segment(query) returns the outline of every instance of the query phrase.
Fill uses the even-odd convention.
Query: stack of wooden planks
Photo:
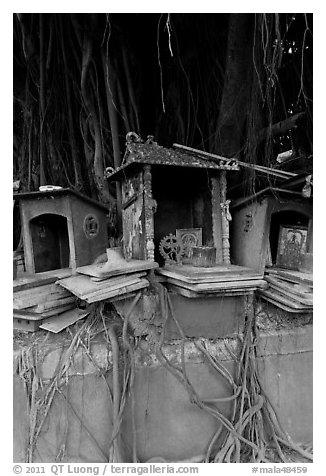
[[[266,269],[265,275],[265,279],[268,284],[268,288],[259,292],[261,297],[278,307],[289,312],[298,313],[313,311],[313,277],[311,273],[306,273],[278,268],[272,268],[270,269]]]
[[[149,270],[158,267],[157,263],[143,260],[132,260],[119,263],[117,266],[111,266],[108,262],[95,264],[78,268],[77,269],[78,274],[61,280],[57,281],[58,284],[79,298],[86,301],[88,303],[92,303],[104,300],[115,300],[129,296],[131,293],[149,286],[149,282],[146,278]]]
[[[52,275],[40,276],[35,275],[30,277],[20,279],[14,281],[13,290],[13,307],[14,329],[30,331],[37,331],[45,319],[51,316],[55,316],[61,314],[75,306],[76,299],[74,295],[55,283],[59,276]]]
[[[170,290],[187,297],[196,297],[214,295],[218,293],[225,295],[233,295],[242,294],[246,291],[253,291],[257,289],[266,287],[266,283],[262,278],[264,277],[252,269],[229,264],[231,265],[218,265],[208,268],[195,267],[190,265],[167,265],[163,268],[161,268],[156,271],[160,276],[160,280],[165,283]]]

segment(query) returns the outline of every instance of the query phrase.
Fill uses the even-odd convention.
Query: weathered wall
[[[246,300],[249,293],[230,296],[225,295],[205,296],[197,298],[188,298],[174,292],[169,292],[175,317],[187,338],[204,337],[210,339],[216,339],[231,336],[236,336],[243,331],[246,312]],[[158,295],[150,291],[145,291],[134,309],[129,322],[135,336],[146,335],[150,333],[150,328],[160,329],[165,318],[162,314]],[[166,339],[180,339],[180,333],[170,313],[166,327]],[[115,302],[114,306],[121,315],[126,315],[131,304],[133,297]]]
[[[104,210],[91,203],[84,204],[77,198],[79,197],[72,196],[70,200],[71,202],[71,211],[75,250],[76,260],[76,267],[90,264],[101,254],[105,252],[108,245],[108,238],[107,225],[108,221],[107,216]],[[85,219],[87,215],[90,215],[97,218],[98,233],[91,238],[87,237],[83,229]]]
[[[232,228],[231,237],[232,262],[235,264],[252,268],[262,273],[265,266],[265,257],[269,231],[267,211],[268,205],[268,200],[266,199],[261,202],[255,202],[239,210],[232,211],[232,220],[231,224]]]
[[[313,338],[313,326],[306,326],[280,331],[271,331],[267,333],[261,333],[257,342],[258,364],[262,387],[265,391],[274,407],[278,410],[278,415],[285,428],[289,433],[293,440],[300,443],[308,443],[312,441],[313,401],[313,354],[312,350]]]
[[[196,456],[201,457],[217,425],[216,421],[190,403],[183,386],[158,363],[154,355],[149,353],[145,339],[136,356],[135,398],[136,408],[137,453],[142,462],[154,456],[162,456],[171,461],[187,459]],[[69,380],[67,401],[62,395],[55,399],[35,453],[37,461],[52,462],[61,451],[62,461],[104,461],[108,454],[108,448],[111,431],[111,405],[107,384],[101,371],[107,368],[110,355],[106,344],[99,343],[92,347],[94,363],[81,351],[76,355]],[[312,437],[312,325],[261,334],[258,340],[259,366],[263,387],[273,403],[283,425],[296,442],[310,442]],[[218,374],[212,371],[194,349],[190,343],[186,353],[186,366],[190,379],[201,397],[225,396],[229,391],[228,387]],[[24,461],[27,426],[27,401],[21,381],[16,375],[14,382],[14,462]],[[42,366],[43,378],[51,378],[58,364],[63,349],[57,343],[44,358]],[[233,365],[222,339],[214,342],[207,341],[211,352],[232,371]],[[131,432],[130,409],[127,408],[122,429],[126,459],[130,460]],[[177,341],[167,347],[168,358],[175,362],[180,358],[180,347]],[[220,406],[222,411],[228,413],[228,408]],[[228,339],[228,345],[233,345],[235,341]]]
[[[57,393],[53,401],[50,411],[38,440],[34,455],[33,462],[55,462],[59,457],[59,461],[84,462],[107,462],[108,454],[107,446],[111,435],[111,413],[106,384],[95,373],[84,376],[71,376],[68,387],[64,392],[64,396]],[[27,411],[27,400],[16,376],[15,380],[14,407],[14,461],[24,462],[26,444],[23,443],[28,441]]]
[[[186,336],[191,337],[199,337],[203,336],[213,339],[234,335],[243,332],[245,313],[245,296],[219,296],[206,298],[205,296],[198,298],[188,298],[175,293],[169,293],[173,307],[174,313],[178,322]],[[167,337],[171,339],[180,338],[180,334],[173,320],[169,319],[167,327]]]
[[[137,454],[142,462],[150,458],[159,456],[169,461],[174,461],[195,458],[199,461],[204,458],[206,447],[219,425],[211,416],[201,410],[194,404],[190,403],[188,393],[181,384],[172,376],[170,372],[161,366],[137,368],[135,391],[136,402]],[[229,387],[224,380],[203,363],[188,363],[186,369],[190,380],[200,397],[207,398],[221,397],[231,395]],[[123,430],[129,447],[131,446],[130,413],[127,412]],[[225,403],[218,406],[224,415],[230,416],[230,405]],[[233,366],[231,362],[226,362],[229,369]]]
[[[53,462],[60,454],[64,461],[104,462],[109,458],[108,449],[112,429],[111,414],[111,399],[108,388],[112,388],[109,374],[107,381],[99,373],[100,368],[105,368],[109,356],[107,347],[103,344],[94,346],[92,353],[96,367],[92,364],[84,352],[77,352],[70,372],[69,383],[63,394],[57,394],[50,409],[49,414],[36,446],[34,462]],[[185,459],[197,456],[201,460],[210,438],[216,429],[215,420],[190,403],[186,390],[170,373],[157,362],[156,358],[145,349],[138,352],[136,356],[135,399],[135,414],[137,441],[137,455],[142,462],[156,456],[162,456],[168,460]],[[187,373],[200,397],[212,398],[218,396],[227,396],[231,394],[230,389],[221,376],[215,374],[204,362],[192,345],[187,351]],[[14,380],[14,462],[24,461],[26,444],[28,442],[27,401],[22,381],[15,375]],[[54,376],[63,348],[57,348],[49,351],[46,355],[41,369],[43,378],[48,381]],[[131,420],[130,407],[127,407],[122,427],[122,445],[126,461],[131,461]],[[176,345],[169,348],[167,352],[168,358],[175,362],[180,359],[180,347]],[[234,364],[230,361],[225,361],[226,356],[216,347],[216,353],[232,373]],[[220,410],[228,416],[229,404],[225,403],[220,405]]]

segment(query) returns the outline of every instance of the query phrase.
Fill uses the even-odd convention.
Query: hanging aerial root
[[[215,357],[209,352],[204,339],[195,340],[195,345],[218,377],[223,379],[231,389],[231,394],[216,398],[202,399],[194,387],[187,373],[185,353],[186,336],[175,315],[170,297],[164,287],[162,294],[161,309],[164,317],[163,328],[160,336],[157,340],[156,351],[157,359],[181,384],[188,391],[189,401],[216,420],[216,431],[209,438],[203,462],[233,463],[242,462],[275,462],[275,458],[283,462],[292,461],[287,455],[292,452],[307,460],[312,460],[312,454],[308,449],[294,443],[283,429],[272,405],[260,385],[257,366],[255,321],[251,301],[246,302],[246,321],[244,333],[239,337],[240,347],[238,353],[229,353],[238,366],[234,375]],[[81,346],[90,360],[96,365],[90,350],[91,340],[101,332],[112,350],[112,367],[113,385],[111,390],[101,370],[99,372],[106,382],[113,412],[111,438],[107,447],[108,457],[87,428],[83,426],[85,432],[97,447],[103,456],[112,462],[124,462],[124,457],[120,431],[126,404],[129,398],[132,423],[132,461],[137,462],[134,383],[135,379],[135,363],[133,337],[129,332],[129,318],[140,297],[140,292],[132,302],[126,315],[114,320],[107,327],[103,304],[94,308],[89,317],[72,337],[69,347],[63,351],[54,377],[46,385],[39,375],[37,349],[35,345],[27,352],[22,352],[18,367],[18,372],[25,384],[30,406],[29,441],[26,458],[26,462],[32,462],[37,442],[52,405],[56,393],[60,393],[65,399],[69,408],[78,420],[80,417],[67,399],[62,387],[68,384],[69,370],[76,352]],[[173,320],[180,335],[180,345],[181,355],[180,364],[172,363],[165,354],[163,347],[168,319]],[[218,406],[225,403],[230,403],[230,417],[225,416]],[[64,455],[66,444],[63,440],[59,454]]]
[[[159,361],[186,389],[191,402],[216,419],[219,425],[214,434],[211,438],[206,451],[205,462],[226,463],[255,462],[274,462],[266,456],[267,452],[275,448],[279,459],[283,462],[291,461],[284,454],[285,448],[309,460],[312,460],[312,454],[293,442],[281,427],[276,414],[269,400],[261,388],[256,362],[256,349],[255,340],[256,332],[252,298],[250,296],[246,303],[246,321],[243,339],[239,339],[241,346],[236,379],[232,376],[225,366],[210,354],[202,340],[198,340],[195,344],[213,369],[228,382],[233,391],[231,396],[209,399],[200,398],[189,379],[186,371],[185,356],[185,347],[186,337],[174,313],[171,300],[166,290],[161,293],[161,297],[165,302],[161,303],[164,319],[162,332],[155,352]],[[178,330],[181,340],[181,367],[171,363],[163,352],[163,346],[168,318],[173,320]],[[231,418],[227,418],[216,406],[223,402],[233,402]]]

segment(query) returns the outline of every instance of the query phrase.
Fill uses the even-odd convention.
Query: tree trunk
[[[76,189],[81,189],[80,166],[78,159],[77,147],[75,135],[74,122],[72,108],[72,103],[70,90],[70,86],[68,78],[68,65],[64,43],[64,37],[62,23],[60,20],[60,35],[61,45],[64,67],[64,77],[67,101],[68,119],[69,133],[70,143],[74,173],[74,179]]]
[[[45,171],[45,167],[46,153],[44,133],[45,111],[45,75],[44,52],[44,39],[43,18],[43,14],[39,14],[39,28],[40,58],[39,62],[40,82],[39,102],[40,106],[40,168],[40,185],[46,185]]]
[[[94,177],[100,200],[112,203],[112,199],[106,179],[104,177],[104,170],[102,150],[101,132],[97,114],[92,98],[90,98],[87,89],[87,78],[89,74],[89,67],[91,62],[93,47],[91,39],[85,35],[83,49],[83,54],[81,78],[81,89],[82,97],[86,111],[90,117],[89,121],[90,125],[93,128],[94,144],[93,165]]]
[[[223,156],[230,157],[234,157],[238,155],[242,145],[242,141],[247,114],[248,100],[250,96],[250,89],[251,75],[253,60],[253,50],[254,18],[253,14],[230,14],[226,66],[223,90],[215,140],[215,152]]]
[[[112,77],[114,73],[112,66],[106,53],[104,49],[102,49],[101,54],[105,80],[107,104],[108,109],[112,141],[113,150],[114,168],[118,168],[121,164],[119,139],[117,117],[117,112],[114,105],[115,91],[115,86],[114,81]],[[119,230],[122,225],[122,197],[121,186],[119,182],[116,182],[117,210],[117,226]]]

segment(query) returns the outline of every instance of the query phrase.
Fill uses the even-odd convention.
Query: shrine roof
[[[136,135],[136,140],[128,140],[128,134],[127,137],[126,152],[121,166],[115,169],[107,170],[106,176],[110,180],[119,180],[128,169],[134,168],[139,164],[147,164],[155,166],[171,166],[220,170],[236,171],[240,170],[239,165],[235,159],[230,159],[222,157],[212,159],[200,156],[194,152],[187,151],[180,147],[167,148],[159,145],[150,138],[145,142],[141,141],[137,134],[131,133],[133,139]]]
[[[38,200],[46,198],[53,198],[65,196],[74,196],[93,205],[103,209],[104,211],[108,212],[109,210],[108,206],[76,191],[72,189],[68,188],[63,188],[59,189],[50,190],[42,191],[37,191],[17,193],[13,193],[13,199],[16,200],[27,200],[25,199],[31,200],[36,199]]]

